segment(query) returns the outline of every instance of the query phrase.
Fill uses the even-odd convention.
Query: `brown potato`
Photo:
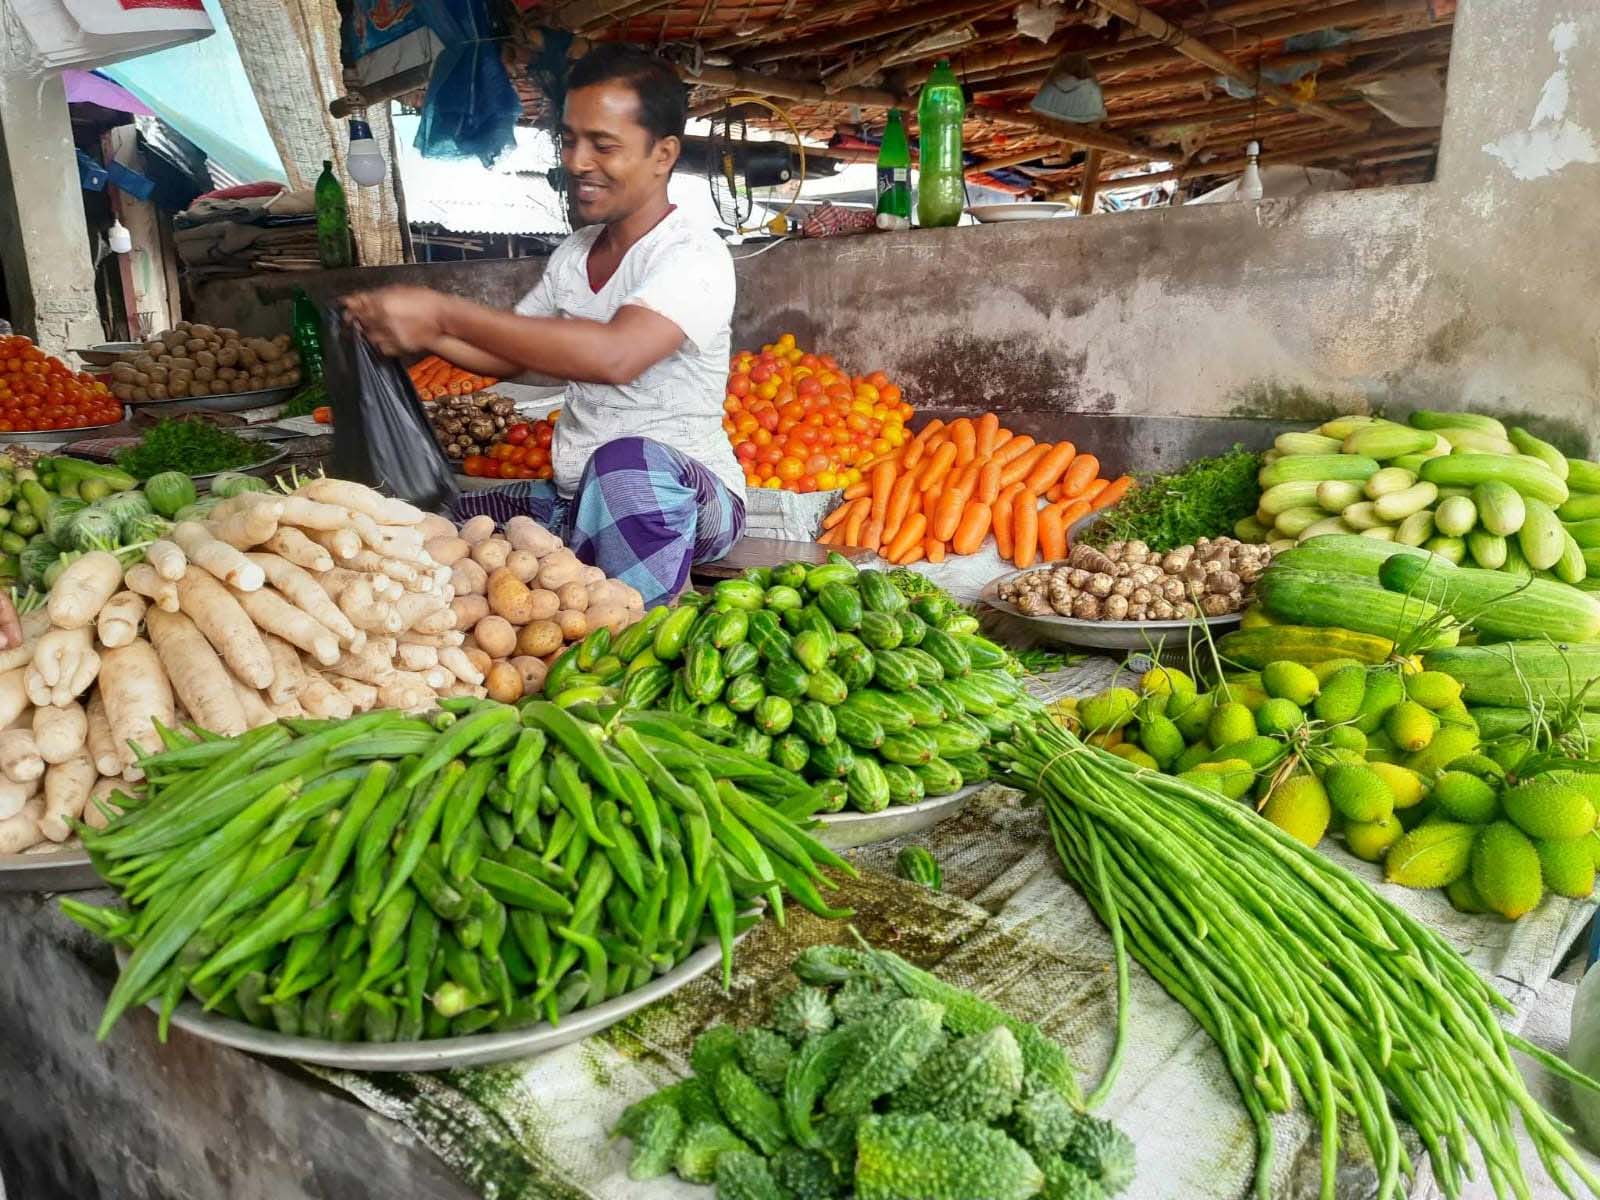
[[[507,658],[515,651],[517,643],[516,631],[509,622],[502,617],[492,614],[481,619],[473,628],[473,636],[478,646],[494,658]]]
[[[470,519],[460,527],[459,536],[470,544],[476,544],[492,536],[495,531],[495,523],[493,518],[486,515],[480,515]]]
[[[584,565],[579,577],[581,582],[586,586],[605,581],[606,577],[603,570],[597,566],[591,565]]]
[[[537,556],[525,550],[513,549],[506,559],[505,567],[518,577],[524,584],[534,579],[538,572],[540,564]]]
[[[523,626],[533,620],[531,593],[527,586],[506,568],[500,567],[490,573],[487,584],[488,601],[492,611],[506,618],[513,626]]]
[[[581,612],[586,610],[589,606],[589,598],[587,589],[582,583],[575,580],[561,585],[557,590],[557,596],[562,609]]]
[[[590,585],[586,588],[589,606],[616,604],[628,607],[627,593],[630,589],[619,581],[611,580],[604,580]]]
[[[547,620],[552,619],[562,606],[556,593],[547,589],[537,588],[531,591],[535,620]]]
[[[614,634],[631,621],[632,617],[630,611],[624,606],[614,604],[597,606],[590,609],[586,614],[589,630],[605,626]]]
[[[526,551],[540,558],[563,548],[561,541],[556,535],[526,516],[519,515],[512,518],[506,523],[505,534],[516,549]]]
[[[514,703],[524,696],[524,676],[520,670],[507,661],[496,661],[486,674],[485,684],[489,698],[504,703]]]
[[[452,584],[457,596],[468,594],[482,594],[486,590],[488,574],[482,566],[468,558],[458,561],[452,568]]]
[[[577,641],[583,639],[590,630],[590,623],[584,612],[563,609],[557,613],[555,620],[561,631],[563,638],[568,641]]]
[[[447,566],[453,566],[469,555],[471,548],[469,542],[452,534],[445,536],[437,536],[429,539],[423,547],[436,563]]]
[[[543,558],[537,579],[540,587],[553,591],[558,590],[562,585],[578,578],[581,572],[582,566],[575,557],[561,557],[563,551]]]
[[[471,549],[471,558],[486,570],[491,572],[504,566],[511,549],[510,544],[500,537],[492,537],[476,543]]]
[[[533,621],[522,628],[518,636],[516,648],[518,654],[527,656],[542,657],[560,649],[563,642],[561,627],[553,620],[545,619]]]
[[[481,674],[486,675],[494,662],[487,653],[475,645],[463,645],[462,649],[475,669]]]
[[[542,691],[549,668],[541,658],[527,655],[513,656],[509,661],[522,674],[524,695],[532,695]]]
[[[457,595],[450,603],[457,617],[456,629],[470,629],[490,613],[489,602],[485,596],[476,594]]]

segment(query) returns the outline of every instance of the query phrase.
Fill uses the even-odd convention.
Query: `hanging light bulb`
[[[1260,201],[1264,194],[1264,188],[1260,173],[1258,162],[1260,151],[1259,142],[1252,141],[1247,144],[1246,151],[1247,163],[1237,191],[1238,198],[1247,201]]]
[[[387,164],[373,137],[369,124],[366,120],[352,117],[349,121],[349,147],[346,166],[353,180],[360,186],[376,186],[383,181],[387,173]]]
[[[120,223],[120,219],[114,218],[112,226],[107,230],[107,244],[112,253],[123,254],[130,253],[133,247],[130,231]]]

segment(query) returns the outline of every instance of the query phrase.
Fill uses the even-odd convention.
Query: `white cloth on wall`
[[[327,110],[331,101],[345,94],[340,48],[340,19],[336,0],[220,0],[266,123],[282,159],[291,190],[314,187],[324,160],[331,160],[345,188],[350,221],[362,265],[388,265],[403,262],[400,213],[391,178],[372,188],[356,186],[347,171],[348,128]],[[388,104],[383,104],[368,114],[375,140],[389,165],[395,163]]]

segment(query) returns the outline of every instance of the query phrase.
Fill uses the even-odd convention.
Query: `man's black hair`
[[[638,120],[655,141],[668,136],[683,138],[687,119],[687,89],[671,66],[657,56],[637,47],[620,43],[607,43],[596,47],[572,66],[567,82],[568,91],[609,82],[623,83],[635,92],[638,103]]]

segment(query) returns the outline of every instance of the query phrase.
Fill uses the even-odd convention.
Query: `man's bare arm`
[[[440,322],[442,337],[453,347],[469,348],[498,365],[514,364],[518,372],[529,371],[564,380],[614,384],[630,383],[651,366],[675,352],[685,339],[681,330],[669,319],[642,307],[625,306],[608,322],[566,318],[526,317],[451,297],[443,304]],[[434,351],[444,357],[453,357],[435,344]]]

